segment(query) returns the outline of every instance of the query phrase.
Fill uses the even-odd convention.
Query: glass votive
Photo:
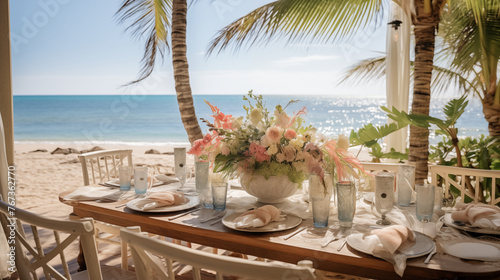
[[[356,206],[356,190],[354,182],[350,181],[342,181],[336,183],[337,193],[337,206],[339,223],[341,227],[352,227],[353,220],[355,212]]]
[[[130,190],[131,186],[132,168],[131,166],[120,166],[119,169],[119,178],[120,190],[122,191],[126,191]]]
[[[435,196],[435,186],[430,184],[417,184],[416,187],[417,196],[416,207],[416,215],[418,220],[423,222],[427,222],[431,221],[433,213]]]
[[[204,208],[213,208],[212,196],[212,192],[210,184],[210,180],[209,176],[210,172],[209,168],[210,162],[196,161],[195,164],[195,182],[196,190],[200,199],[200,202]]]
[[[174,172],[176,177],[179,181],[181,188],[183,187],[186,181],[187,176],[186,161],[186,148],[184,147],[175,147],[174,150]]]
[[[415,167],[410,165],[406,165],[402,166],[399,166],[398,170],[397,181],[397,190],[398,206],[411,206],[411,199],[413,190],[412,186],[413,186],[414,177],[415,173]]]
[[[135,193],[138,194],[144,194],[147,192],[148,184],[148,167],[146,166],[142,166],[140,167],[135,167],[134,170],[134,185]]]
[[[330,212],[330,202],[333,190],[333,183],[330,174],[326,174],[322,180],[320,176],[312,173],[309,177],[309,199],[312,205],[313,221],[315,227],[325,227],[328,225],[328,221]]]

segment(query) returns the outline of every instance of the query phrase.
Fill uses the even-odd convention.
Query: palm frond
[[[452,125],[456,123],[456,122],[461,116],[464,112],[468,104],[468,101],[466,101],[466,96],[462,96],[462,97],[457,99],[453,99],[446,104],[443,110],[445,114],[447,119],[446,123],[449,125]]]
[[[309,40],[309,42],[331,42],[346,38],[350,38],[357,30],[383,18],[383,7],[382,2],[388,2],[383,0],[360,0],[338,1],[310,0],[306,1],[300,0],[278,0],[258,8],[219,31],[209,46],[208,55],[215,51],[219,52],[232,44],[236,51],[244,45],[249,46],[268,43],[285,36],[290,41],[296,42]]]
[[[339,83],[350,82],[358,84],[367,80],[377,80],[385,77],[386,71],[386,59],[385,55],[380,57],[376,57],[363,60],[356,64],[346,71],[343,78]]]
[[[138,79],[127,84],[128,85],[140,82],[149,76],[154,69],[158,53],[163,60],[164,54],[170,50],[168,39],[169,30],[171,25],[170,22],[172,7],[172,0],[124,0],[116,15],[120,23],[124,24],[128,24],[126,30],[131,32],[134,37],[141,39],[146,36],[145,50],[144,55],[141,61],[142,65]]]

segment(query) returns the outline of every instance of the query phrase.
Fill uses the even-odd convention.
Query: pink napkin
[[[141,199],[137,199],[133,201],[134,206],[140,209],[144,210],[148,210],[160,207],[167,206],[185,204],[186,199],[183,193],[172,191],[167,191],[165,192],[154,192],[150,193],[147,197]]]
[[[464,222],[469,223],[473,226],[487,228],[500,229],[500,207],[494,205],[480,204],[467,204],[451,214],[451,218],[456,221],[460,221]]]
[[[373,230],[372,233],[376,235],[379,239],[384,248],[392,254],[394,254],[397,249],[404,243],[408,241],[408,242],[412,242],[415,240],[415,236],[412,230],[402,225],[395,225],[381,229]]]
[[[261,227],[266,225],[271,222],[284,220],[284,218],[281,214],[281,211],[274,206],[270,205],[266,205],[259,208],[252,210],[246,212],[237,217],[234,221],[236,228],[244,228]]]

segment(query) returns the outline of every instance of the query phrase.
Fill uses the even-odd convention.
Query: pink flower
[[[203,144],[205,145],[210,143],[212,139],[212,135],[210,134],[206,134],[203,138]]]
[[[199,139],[195,141],[194,141],[193,145],[190,150],[186,153],[191,154],[198,156],[200,156],[204,150],[205,147],[204,146],[205,143],[204,143],[203,139]]]
[[[275,111],[276,120],[275,124],[283,128],[287,128],[291,125],[290,121],[290,117],[284,111],[280,112]]]
[[[232,115],[225,115],[224,113],[220,112],[219,108],[213,105],[212,105],[207,101],[205,101],[210,107],[214,115],[211,116],[214,118],[214,125],[216,128],[231,129],[232,127]]]
[[[298,134],[294,131],[296,130],[291,129],[287,129],[284,134],[284,137],[289,140],[294,139],[297,135]]]
[[[227,146],[226,144],[223,144],[221,148],[221,154],[225,155],[229,155],[230,154],[230,150]]]
[[[255,143],[251,143],[251,144],[248,151],[245,152],[246,157],[247,156],[252,156],[256,158],[254,159],[260,163],[261,163],[265,161],[269,161],[270,160],[270,156],[266,153],[266,148],[260,145]]]
[[[267,139],[269,143],[279,143],[281,139],[283,133],[283,129],[280,127],[276,126],[272,126],[267,129],[265,134]]]
[[[290,162],[294,161],[296,154],[296,149],[289,145],[283,148],[283,155],[285,156],[285,160],[289,162]]]

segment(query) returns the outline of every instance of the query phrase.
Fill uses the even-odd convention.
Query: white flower
[[[264,116],[262,113],[262,109],[258,108],[254,108],[250,113],[249,115],[249,119],[251,123],[255,126],[261,121]]]
[[[302,136],[297,136],[297,137],[291,140],[290,141],[290,145],[292,145],[295,149],[300,150],[301,150],[304,144],[304,141],[302,140]]]
[[[279,152],[276,156],[276,160],[280,163],[284,161],[286,160],[284,159],[286,159],[284,154],[280,153]]]
[[[261,147],[262,146],[267,148],[268,146],[269,148],[269,144],[270,145],[268,140],[266,136],[267,135],[263,135],[260,140]]]
[[[292,162],[295,158],[296,153],[296,149],[293,147],[289,145],[288,145],[283,148],[283,153],[285,157],[285,160],[289,162]]]
[[[271,156],[277,153],[278,152],[278,148],[276,144],[271,144],[273,145],[270,145],[266,153]]]
[[[272,126],[267,129],[265,134],[267,139],[269,143],[279,143],[281,139],[283,134],[283,130],[281,127],[277,126]]]
[[[346,150],[349,148],[349,140],[345,135],[341,134],[340,133],[338,141],[337,144],[338,142],[338,147],[339,147]]]
[[[240,129],[243,122],[243,117],[241,116],[239,117],[232,117],[231,120],[233,128],[234,129]]]

